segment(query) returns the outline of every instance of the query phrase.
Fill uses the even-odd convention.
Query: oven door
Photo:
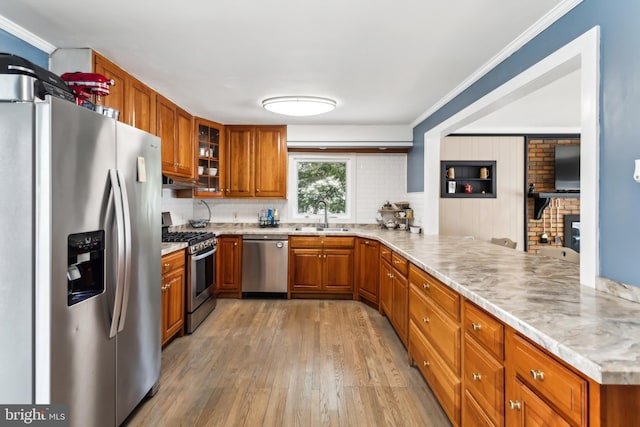
[[[216,269],[216,254],[217,248],[208,248],[200,252],[190,255],[189,260],[189,278],[186,293],[187,299],[186,304],[188,312],[192,313],[205,301],[212,295],[215,284]]]

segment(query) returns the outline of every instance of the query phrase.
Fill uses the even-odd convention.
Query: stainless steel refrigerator
[[[69,405],[70,426],[119,426],[158,381],[160,372],[161,242],[161,166],[160,139],[64,100],[47,96],[45,101],[23,102],[0,102],[0,231],[4,237],[0,249],[0,403],[45,404],[59,403]]]

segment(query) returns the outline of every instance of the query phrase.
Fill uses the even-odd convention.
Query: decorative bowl
[[[204,219],[195,219],[193,220],[189,220],[190,225],[194,228],[203,228],[207,226],[208,222],[208,220]]]

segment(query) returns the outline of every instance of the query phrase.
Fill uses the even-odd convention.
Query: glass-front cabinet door
[[[197,143],[196,147],[197,151],[196,155],[197,163],[198,188],[194,189],[194,196],[199,198],[208,197],[223,197],[222,188],[224,184],[221,177],[223,176],[221,169],[223,165],[221,161],[222,155],[221,150],[222,146],[221,143],[223,136],[223,125],[218,123],[198,118],[195,122]]]

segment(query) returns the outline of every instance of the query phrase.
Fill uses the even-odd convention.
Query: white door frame
[[[580,284],[595,288],[596,279],[599,275],[599,167],[599,141],[600,27],[596,26],[481,98],[425,133],[424,138],[424,187],[425,217],[423,228],[425,233],[437,235],[439,231],[440,144],[444,137],[461,127],[465,126],[492,112],[497,110],[561,77],[579,69],[581,80],[581,221],[581,245]]]

